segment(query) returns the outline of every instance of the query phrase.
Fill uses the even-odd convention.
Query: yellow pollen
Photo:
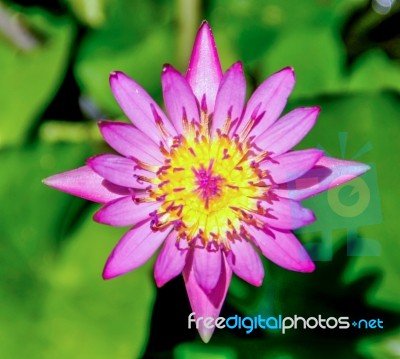
[[[240,233],[241,229],[240,223],[244,218],[245,211],[257,211],[257,202],[264,195],[268,188],[264,182],[260,171],[254,164],[254,156],[249,145],[220,133],[212,139],[205,135],[200,125],[200,131],[190,131],[172,146],[169,152],[165,151],[166,159],[164,165],[159,168],[156,178],[152,180],[154,187],[149,193],[152,198],[162,202],[157,214],[157,222],[155,226],[160,228],[168,224],[174,224],[179,239],[185,239],[189,242],[198,239],[205,245],[212,241],[229,248],[229,239]]]

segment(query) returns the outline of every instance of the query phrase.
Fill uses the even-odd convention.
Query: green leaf
[[[382,336],[375,336],[361,341],[358,346],[359,352],[363,354],[365,358],[372,359],[395,359],[399,357],[400,353],[400,333],[397,329],[397,331]]]
[[[35,48],[27,52],[18,51],[9,44],[0,41],[0,67],[7,70],[0,72],[0,82],[2,86],[0,92],[0,147],[23,142],[28,130],[33,126],[40,113],[49,102],[60,83],[65,71],[70,48],[74,32],[74,26],[68,18],[55,18],[39,8],[23,15],[24,20],[34,29],[36,33],[40,33],[44,40],[38,43]]]
[[[91,27],[97,28],[104,24],[106,20],[106,5],[105,0],[64,0],[70,7],[74,13],[80,20],[86,24]]]
[[[312,28],[305,28],[283,33],[280,38],[265,55],[264,62],[266,66],[262,76],[264,78],[286,66],[292,66],[296,73],[296,85],[291,97],[292,99],[296,97],[308,97],[326,93],[336,92],[342,88],[341,62],[344,57],[339,40],[334,36],[329,28],[323,29],[316,31]]]
[[[152,277],[152,263],[148,263],[135,271],[122,277],[108,281],[102,281],[101,274],[105,261],[115,244],[127,229],[108,227],[95,223],[91,218],[93,211],[86,217],[82,227],[70,237],[68,243],[48,274],[49,289],[40,327],[42,337],[47,343],[46,358],[100,358],[138,358],[146,344],[155,289],[154,281]],[[84,338],[84,346],[81,339]]]
[[[353,91],[360,91],[371,92],[390,89],[400,91],[400,66],[396,63],[391,62],[389,58],[380,50],[372,50],[359,57],[353,65],[352,72],[349,83],[349,89]]]
[[[56,191],[42,184],[42,179],[52,174],[73,168],[82,164],[91,151],[87,145],[62,145],[37,145],[24,148],[13,148],[0,152],[0,159],[3,174],[0,178],[0,200],[2,204],[0,208],[0,276],[2,280],[0,284],[0,330],[1,334],[0,345],[3,353],[9,357],[24,357],[40,351],[43,344],[36,327],[45,303],[44,299],[47,288],[46,278],[51,269],[50,265],[64,235],[70,231],[72,225],[76,222],[85,202]]]
[[[102,280],[101,274],[104,263],[113,247],[126,230],[125,228],[111,228],[94,222],[84,209],[87,202],[57,191],[42,184],[41,180],[50,175],[80,166],[94,152],[88,145],[66,144],[32,146],[27,148],[4,151],[0,153],[3,173],[8,175],[0,177],[0,197],[2,205],[0,209],[0,275],[2,279],[0,286],[0,344],[3,355],[12,358],[26,357],[35,358],[111,358],[139,357],[147,338],[148,328],[154,293],[154,286],[151,271],[151,263],[124,277],[106,282]]]
[[[109,86],[109,73],[116,70],[123,71],[129,76],[133,78],[140,84],[154,97],[161,99],[161,86],[160,79],[163,63],[174,61],[174,43],[171,28],[167,26],[163,20],[168,15],[169,7],[161,5],[157,7],[150,2],[134,3],[128,1],[118,0],[105,26],[98,31],[88,34],[79,50],[78,58],[74,69],[77,80],[84,94],[93,100],[102,109],[107,113],[115,114],[122,113],[112,96]]]
[[[234,359],[238,358],[236,352],[232,349],[228,347],[217,346],[210,344],[206,345],[204,344],[190,343],[183,343],[174,348],[174,359],[201,359],[205,358],[214,359]]]

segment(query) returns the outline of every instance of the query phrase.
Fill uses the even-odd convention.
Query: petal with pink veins
[[[257,136],[265,131],[278,119],[284,108],[287,102],[287,99],[292,91],[295,83],[294,69],[287,67],[275,73],[269,77],[257,88],[248,101],[245,112],[240,123],[234,133],[240,134],[246,126],[248,121],[252,118],[256,120],[251,133]]]
[[[121,156],[110,154],[101,155],[95,156],[87,160],[88,165],[98,174],[107,180],[117,185],[132,188],[145,189],[152,185],[149,182],[143,181],[140,176],[151,178],[155,176],[155,174],[151,172],[139,169],[135,161]]]
[[[318,160],[322,157],[324,153],[322,150],[314,149],[306,149],[308,150],[291,151],[281,155],[271,158],[259,164],[261,169],[269,171],[274,183],[279,184],[291,181],[301,176],[312,168]]]
[[[150,227],[149,221],[144,221],[127,232],[121,239],[111,253],[106,263],[103,273],[103,279],[110,279],[126,273],[135,269],[145,263],[154,253],[162,243],[168,234],[166,231],[153,231]]]
[[[155,263],[154,270],[154,276],[158,287],[162,287],[166,283],[181,273],[185,265],[187,256],[189,250],[187,245],[185,246],[181,241],[177,241],[177,236],[176,232],[171,232],[167,238],[159,254]]]
[[[215,135],[217,129],[222,129],[225,122],[226,122],[229,117],[232,122],[238,121],[241,117],[243,111],[246,94],[246,84],[245,77],[243,73],[243,67],[241,63],[237,61],[232,67],[227,70],[223,77],[217,94],[212,124],[212,130],[211,134]],[[229,133],[229,128],[227,128],[225,133]]]
[[[226,259],[234,273],[241,278],[251,284],[255,286],[261,286],[264,276],[264,268],[259,256],[253,247],[254,246],[245,239],[230,241],[230,251],[226,253]]]
[[[161,203],[157,202],[136,202],[132,196],[127,196],[107,203],[105,206],[95,213],[94,220],[101,223],[113,226],[124,226],[133,225],[149,218],[149,214],[159,208]]]
[[[256,146],[271,153],[272,151],[272,156],[276,156],[286,152],[299,143],[314,125],[321,109],[317,107],[312,107],[310,108],[298,108],[290,112],[284,116],[272,126],[258,136],[255,140]]]
[[[103,137],[105,140],[114,150],[127,157],[133,157],[149,164],[160,164],[163,162],[164,158],[160,151],[160,148],[148,137],[142,132],[130,124],[121,122],[105,121],[100,121],[98,124]]]
[[[96,173],[88,166],[83,166],[78,168],[51,176],[43,180],[43,183],[58,190],[95,202],[104,203],[127,195],[131,193],[125,188],[108,182],[101,176]]]
[[[297,179],[288,183],[280,185],[274,192],[280,196],[300,201],[306,199],[319,193],[347,182],[359,176],[368,171],[370,168],[367,164],[327,157],[324,156],[319,160],[313,168]]]
[[[175,128],[180,135],[185,133],[183,125],[183,118],[186,117],[188,123],[194,122],[199,124],[199,110],[197,102],[192,90],[185,77],[184,77],[175,69],[170,65],[165,65],[162,74],[162,84],[164,100],[168,113]]]
[[[154,141],[157,145],[164,141],[161,135],[157,122],[161,122],[167,131],[171,136],[175,136],[177,134],[172,124],[155,101],[150,96],[140,85],[123,73],[117,71],[110,74],[110,85],[114,96],[119,105],[129,119],[134,123],[136,127]]]
[[[205,98],[207,112],[210,113],[214,112],[215,101],[222,76],[222,70],[217,50],[211,29],[208,23],[204,20],[197,34],[189,63],[186,77],[200,105],[203,105],[203,98]]]
[[[314,272],[315,266],[308,254],[294,234],[289,231],[282,231],[273,229],[269,229],[266,231],[250,226],[246,229],[252,236],[256,244],[260,249],[263,255],[268,259],[280,266],[289,270],[300,272]]]
[[[222,257],[222,253],[220,249],[195,248],[193,255],[193,268],[196,280],[199,285],[206,293],[210,293],[214,289],[218,282],[221,274]]]
[[[285,198],[279,197],[277,195],[277,198],[272,200],[272,204],[267,204],[267,202],[263,202],[259,205],[263,207],[268,211],[268,214],[264,216],[253,213],[254,216],[265,224],[274,228],[286,230],[293,230],[310,224],[316,219],[314,213],[309,209],[303,207],[299,202]]]
[[[211,317],[215,319],[218,317],[225,299],[231,279],[232,271],[230,267],[226,262],[225,258],[223,257],[220,276],[218,282],[213,291],[208,294],[200,287],[196,280],[192,263],[189,261],[186,265],[183,271],[183,275],[191,307],[195,315],[195,319],[202,317],[204,318]],[[210,339],[215,328],[214,327],[210,328],[206,327],[202,319],[199,323],[198,331],[203,341],[207,343]]]

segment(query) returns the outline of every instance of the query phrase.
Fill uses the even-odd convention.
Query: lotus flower
[[[368,165],[326,157],[320,149],[291,150],[312,128],[320,111],[318,107],[298,108],[279,118],[295,83],[294,70],[288,67],[273,74],[260,85],[245,104],[246,85],[241,62],[235,63],[223,74],[212,33],[208,23],[204,22],[198,32],[185,77],[170,65],[164,65],[161,78],[166,114],[141,86],[122,72],[112,72],[110,76],[111,89],[116,100],[133,125],[124,122],[100,121],[99,125],[103,138],[118,154],[103,154],[90,158],[85,166],[47,178],[44,183],[60,190],[104,205],[94,216],[95,221],[113,226],[131,226],[113,250],[106,263],[103,274],[105,280],[127,273],[142,265],[161,247],[154,268],[155,283],[160,286],[182,273],[191,305],[196,317],[218,317],[231,280],[232,272],[252,285],[261,286],[265,274],[258,252],[281,267],[298,272],[311,272],[316,267],[292,231],[316,220],[311,210],[302,207],[300,201],[335,186],[350,180],[368,170]],[[214,330],[201,324],[198,332],[206,343]]]

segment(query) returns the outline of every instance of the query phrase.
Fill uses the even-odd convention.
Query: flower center
[[[200,131],[191,131],[184,137],[175,138],[174,143],[169,151],[163,150],[166,159],[164,165],[160,167],[153,182],[155,186],[150,191],[150,197],[163,203],[153,217],[153,226],[155,230],[164,226],[174,224],[179,239],[184,239],[188,241],[199,240],[205,245],[212,241],[229,247],[229,240],[241,232],[240,223],[247,211],[257,211],[257,202],[269,189],[254,161],[256,157],[247,142],[241,143],[237,137],[231,138],[221,133],[212,140],[208,136],[202,135]]]
[[[210,160],[207,170],[202,164],[199,170],[192,168],[196,178],[195,183],[198,186],[195,190],[199,195],[204,202],[206,209],[208,209],[210,200],[221,195],[222,190],[221,186],[224,180],[220,175],[214,175],[212,171],[214,160]]]

